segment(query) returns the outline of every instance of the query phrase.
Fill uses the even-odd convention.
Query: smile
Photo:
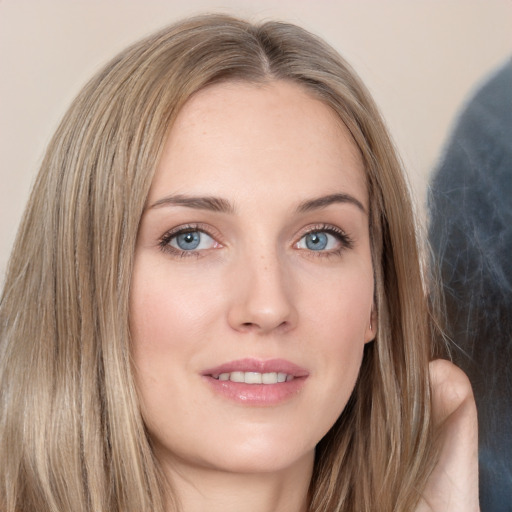
[[[288,382],[294,379],[295,376],[280,372],[270,372],[266,373],[252,372],[235,371],[228,373],[221,373],[217,375],[212,375],[213,378],[222,381],[229,381],[238,383],[253,384],[274,384]]]
[[[263,360],[252,358],[247,358],[228,362],[202,372],[202,377],[214,393],[230,401],[243,406],[253,406],[258,407],[275,406],[294,399],[304,387],[309,376],[309,371],[285,359],[275,359]]]

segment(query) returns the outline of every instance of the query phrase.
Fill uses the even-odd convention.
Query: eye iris
[[[313,250],[322,250],[326,248],[328,241],[327,234],[318,232],[310,233],[306,236],[306,245],[308,249]]]
[[[187,233],[183,233],[177,236],[176,241],[179,248],[183,250],[192,250],[198,247],[200,243],[200,236],[199,232],[189,232]]]

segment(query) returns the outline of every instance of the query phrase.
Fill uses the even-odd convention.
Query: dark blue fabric
[[[465,370],[472,381],[479,415],[480,457],[480,491],[482,512],[512,512],[512,61],[509,62],[488,80],[467,105],[457,123],[432,182],[429,200],[431,219],[429,234],[434,263],[440,271],[446,305],[446,330],[454,345],[453,356],[456,363]]]

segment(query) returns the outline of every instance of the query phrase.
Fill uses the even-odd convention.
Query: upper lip
[[[238,371],[245,372],[270,373],[284,373],[296,377],[305,377],[310,374],[307,370],[285,359],[276,359],[262,360],[251,358],[245,358],[224,363],[215,367],[206,370],[201,373],[205,376],[212,375],[218,375],[224,373],[230,373]]]

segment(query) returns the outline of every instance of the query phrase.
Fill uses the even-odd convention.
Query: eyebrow
[[[148,207],[148,209],[158,208],[168,206],[182,206],[195,209],[206,210],[221,213],[233,214],[235,210],[234,206],[227,200],[222,198],[211,196],[188,196],[179,194],[165,197],[157,201]],[[359,200],[350,194],[342,193],[335,193],[305,201],[299,204],[296,210],[300,213],[304,213],[324,208],[337,203],[353,204],[364,213],[367,213],[365,208]]]
[[[341,203],[347,203],[355,205],[358,208],[364,213],[367,213],[366,209],[360,201],[352,195],[343,193],[336,193],[305,201],[300,204],[297,209],[299,212],[303,213],[318,209],[324,208],[332,204]]]
[[[161,199],[152,204],[148,209],[158,208],[165,206],[182,206],[195,209],[207,210],[222,213],[234,213],[234,206],[228,201],[222,198],[210,196],[200,197],[181,195],[173,195]]]

